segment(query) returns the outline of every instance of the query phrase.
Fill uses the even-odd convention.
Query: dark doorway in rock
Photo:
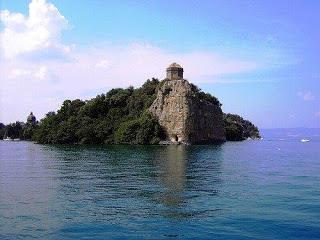
[[[178,137],[179,136],[175,135],[175,141],[178,142]]]

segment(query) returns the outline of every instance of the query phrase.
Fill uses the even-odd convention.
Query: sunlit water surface
[[[299,136],[278,135],[268,132],[262,141],[248,141],[224,144],[219,146],[114,146],[100,147],[66,146],[50,146],[34,144],[29,142],[8,142],[0,141],[0,239],[128,239],[293,239],[320,239],[320,137],[315,134],[309,143],[301,143]]]

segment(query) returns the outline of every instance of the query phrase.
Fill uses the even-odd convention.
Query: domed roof
[[[34,116],[32,112],[31,112],[27,119],[28,122],[31,122],[36,121],[36,117]]]
[[[182,68],[180,65],[175,62],[171,64],[170,64],[168,68]]]

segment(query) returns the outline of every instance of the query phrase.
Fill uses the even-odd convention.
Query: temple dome
[[[33,114],[33,112],[31,112],[27,119],[27,122],[30,123],[35,123],[36,122],[36,118]]]
[[[180,65],[175,62],[171,64],[170,64],[168,68],[182,68]]]
[[[178,64],[174,62],[175,63],[170,64],[168,68],[166,69],[167,79],[172,80],[179,80],[183,79],[183,68]]]

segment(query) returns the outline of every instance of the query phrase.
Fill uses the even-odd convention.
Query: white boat
[[[7,136],[7,131],[6,131],[3,138],[4,141],[12,141],[13,139]]]
[[[14,141],[20,141],[20,138],[16,138],[14,139],[12,140]]]
[[[309,142],[311,140],[307,139],[301,139],[301,142],[306,143],[304,142]]]

